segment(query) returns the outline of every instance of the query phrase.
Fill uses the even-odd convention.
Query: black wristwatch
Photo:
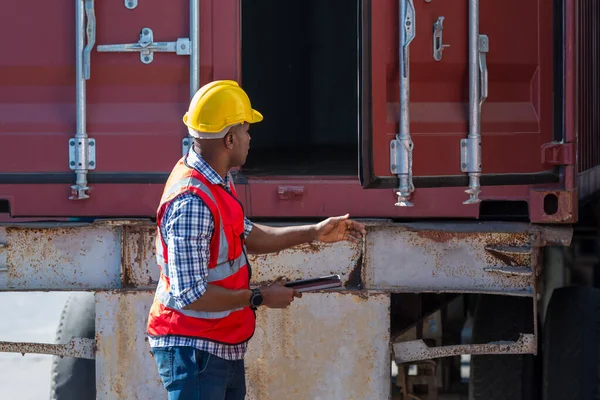
[[[255,309],[260,306],[263,302],[263,298],[262,294],[258,288],[254,288],[256,289],[252,289],[252,294],[250,300],[250,306]]]

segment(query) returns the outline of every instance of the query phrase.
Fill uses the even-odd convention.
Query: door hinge
[[[550,142],[542,145],[541,149],[542,151],[542,163],[547,166],[571,165],[575,165],[576,158],[575,143]]]

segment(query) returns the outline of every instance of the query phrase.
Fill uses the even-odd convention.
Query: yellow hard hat
[[[221,138],[225,136],[231,127],[245,122],[256,123],[263,120],[263,116],[257,111],[252,109],[249,97],[236,81],[230,80],[221,80],[211,82],[203,86],[196,92],[191,101],[187,112],[183,117],[183,122],[188,128],[190,135],[197,138]]]

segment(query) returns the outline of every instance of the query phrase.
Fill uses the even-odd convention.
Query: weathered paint
[[[120,241],[116,229],[100,225],[57,225],[41,226],[37,228],[19,227],[0,227],[0,234],[5,238],[1,241],[6,244],[0,251],[0,255],[5,261],[6,270],[0,290],[60,290],[105,289],[120,287]]]
[[[72,357],[79,358],[94,359],[95,346],[95,342],[93,339],[81,338],[72,338],[69,342],[61,344],[38,343],[26,342],[12,342],[0,341],[0,353],[3,352],[22,353],[23,355],[29,353],[40,354],[57,355],[63,357]]]
[[[250,255],[249,257],[253,270],[253,283],[273,281],[279,276],[283,276],[290,280],[334,274],[340,274],[343,284],[355,287],[360,281],[360,269],[362,265],[362,245],[356,245],[346,242],[340,242],[335,244],[307,244],[273,254],[263,255]]]
[[[350,292],[342,293],[305,293],[302,299],[298,299],[286,310],[261,309],[258,313],[257,330],[251,341],[246,358],[248,400],[283,399],[288,398],[313,400],[358,399],[385,399],[389,398],[390,382],[389,294],[361,292],[360,296]],[[152,301],[152,293],[148,291],[129,291],[125,292],[106,292],[96,294],[97,384],[97,399],[129,399],[162,400],[166,397],[158,376],[148,343],[144,334],[148,311]]]
[[[564,243],[571,235],[569,228],[558,232],[554,229],[546,239],[544,231],[525,224],[425,224],[418,223],[389,226],[370,226],[366,241],[365,268],[365,287],[404,292],[446,291],[451,292],[507,293],[532,296],[532,271],[539,267],[537,258],[533,256],[540,250],[535,245],[540,241],[548,241]]]
[[[122,267],[121,280],[124,287],[140,287],[155,286],[159,278],[159,272],[156,261],[155,243],[156,225],[147,223],[134,226],[123,226],[122,231]]]
[[[283,311],[263,309],[258,312],[257,331],[250,345],[247,360],[248,400],[279,399],[333,400],[338,399],[388,399],[390,389],[389,310],[390,303],[389,295],[372,293],[359,296],[349,293],[309,293],[293,302],[289,309]]]
[[[567,189],[555,188],[557,189],[532,189],[530,193],[529,205],[530,209],[530,218],[534,223],[553,224],[567,224],[576,223],[578,218],[578,198],[576,189],[565,190]],[[556,210],[546,210],[545,203],[548,201],[555,201],[557,205]]]
[[[96,341],[97,345],[96,362],[96,376],[97,400],[129,399],[162,400],[166,399],[166,393],[162,387],[145,333],[148,313],[153,297],[153,293],[148,291],[130,291],[121,293],[109,292],[96,293]]]
[[[421,223],[395,224],[383,221],[367,221],[368,231],[364,242],[357,244],[346,243],[304,245],[272,254],[249,257],[253,268],[252,284],[269,282],[282,275],[289,279],[301,279],[334,273],[340,274],[347,289],[365,289],[403,292],[441,291],[494,293],[499,292],[520,295],[531,295],[532,270],[538,276],[541,266],[534,256],[541,246],[570,244],[571,228],[543,228],[526,224],[478,223]],[[54,224],[32,228],[21,226],[0,227],[0,240],[5,246],[0,248],[0,290],[77,290],[154,289],[158,279],[154,243],[156,228],[150,221],[121,221],[117,223],[101,222],[86,225]]]
[[[480,344],[455,345],[436,347],[430,347],[422,340],[394,343],[393,347],[395,360],[397,364],[422,360],[454,356],[464,354],[478,355],[485,354],[534,354],[537,350],[537,340],[535,335],[531,334],[521,334],[518,340],[514,342],[503,341]]]

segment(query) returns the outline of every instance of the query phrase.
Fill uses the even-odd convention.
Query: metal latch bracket
[[[555,142],[544,143],[541,148],[542,154],[542,163],[548,166],[575,165],[576,155],[575,147],[574,143]]]
[[[153,33],[152,29],[148,28],[143,28],[140,33],[140,38],[137,43],[125,44],[101,45],[97,46],[98,52],[139,52],[141,62],[145,64],[149,64],[153,62],[154,52],[173,52],[179,55],[191,55],[191,42],[189,38],[180,38],[175,42],[154,42]]]
[[[442,53],[445,48],[451,46],[448,44],[443,44],[443,22],[445,18],[444,16],[440,16],[433,26],[433,57],[435,61],[442,61]]]
[[[95,139],[89,138],[71,138],[69,141],[69,165],[71,170],[83,169],[94,170],[96,165]]]
[[[94,170],[96,167],[96,154],[95,139],[84,137],[77,137],[69,139],[69,166],[71,170],[78,172],[83,171]],[[72,194],[70,199],[75,200],[88,198],[87,190],[90,188],[87,186],[87,182],[79,182],[79,178],[77,184],[72,186],[71,187]]]
[[[482,142],[481,137],[475,137],[471,138],[461,139],[461,171],[464,173],[480,173],[482,169],[480,157],[479,158],[477,154],[481,152],[481,146]]]

